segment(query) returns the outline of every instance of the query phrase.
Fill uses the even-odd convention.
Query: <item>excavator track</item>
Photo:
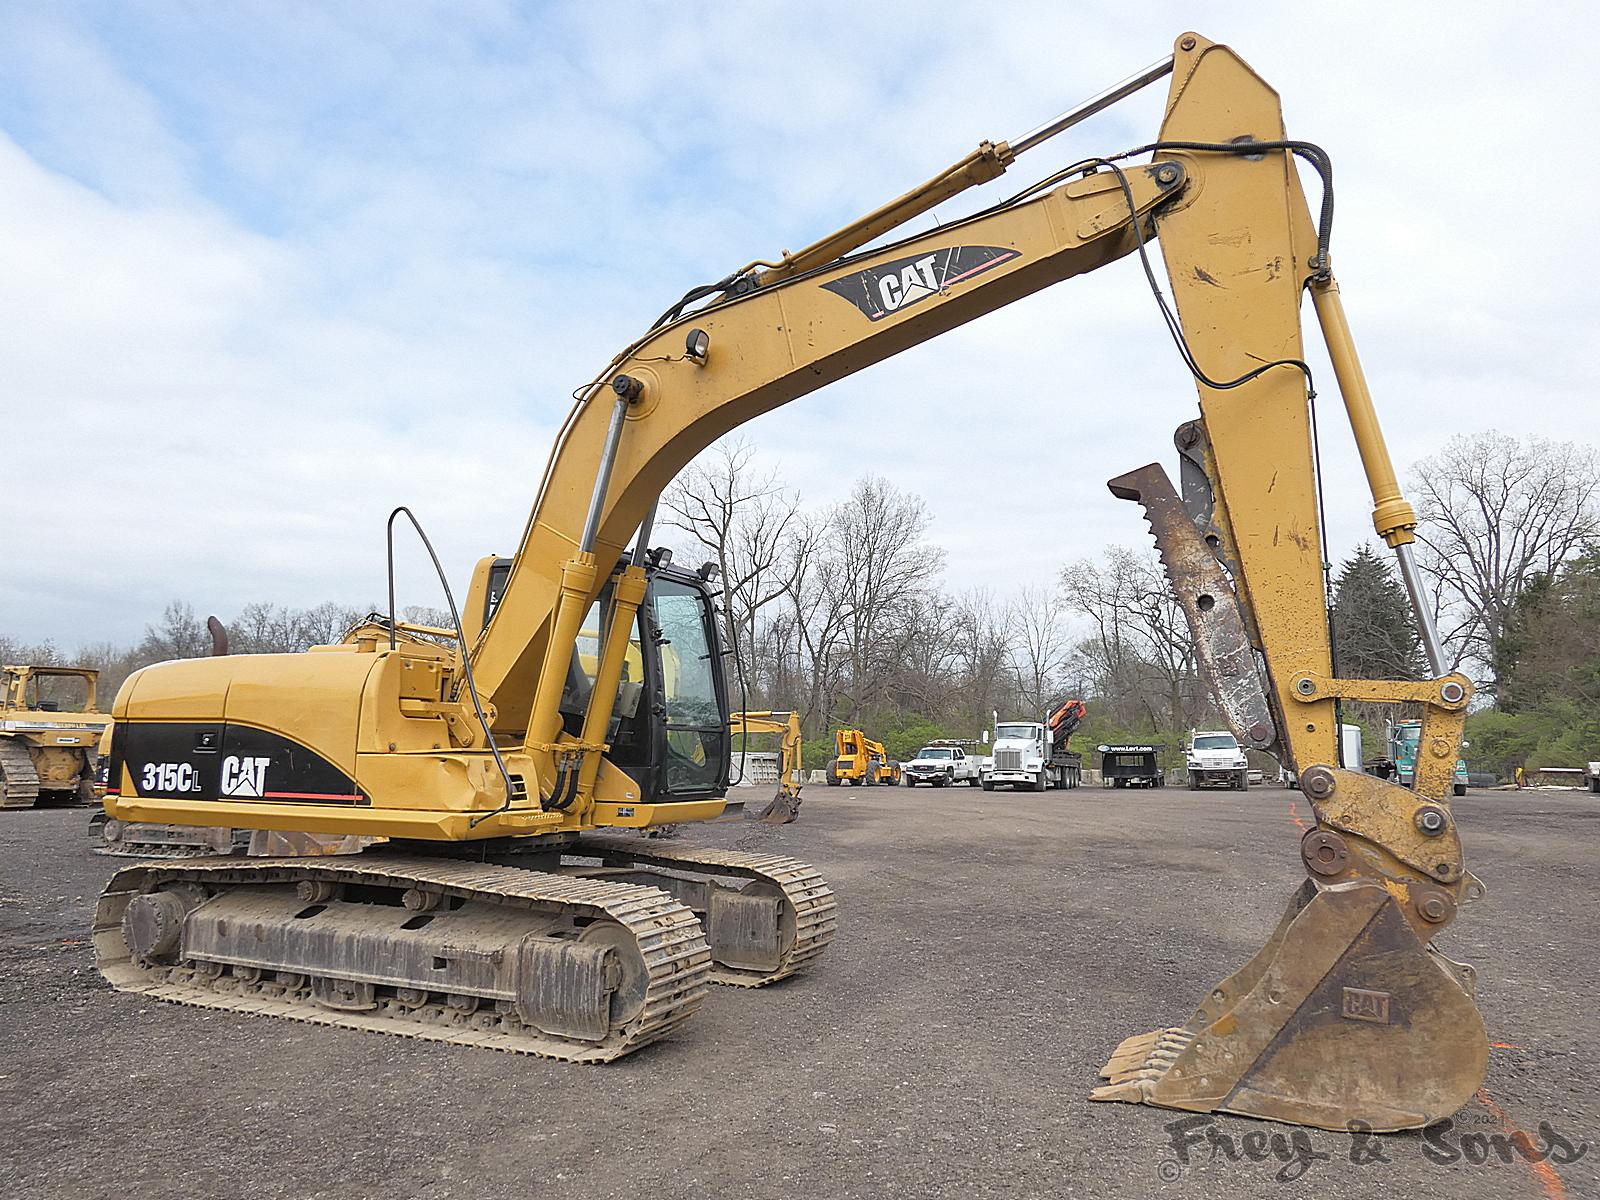
[[[0,808],[31,808],[38,799],[40,788],[38,776],[27,747],[23,742],[11,737],[0,738]]]
[[[695,913],[660,890],[614,881],[487,864],[374,854],[333,859],[205,859],[127,866],[115,874],[97,905],[93,939],[98,969],[116,989],[192,1005],[582,1062],[608,1062],[665,1037],[691,1016],[708,990],[712,956]],[[319,952],[336,960],[322,974],[305,961]],[[431,988],[416,977],[431,970],[440,976]]]
[[[703,916],[713,953],[712,981],[730,986],[761,987],[792,975],[814,961],[833,939],[837,925],[837,903],[831,888],[811,865],[785,856],[707,849],[672,849],[653,842],[646,847],[636,839],[589,835],[562,849],[564,854],[597,857],[608,867],[653,886],[665,888]]]

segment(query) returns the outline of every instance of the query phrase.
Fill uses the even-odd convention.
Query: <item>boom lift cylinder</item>
[[[1395,552],[1402,578],[1413,608],[1430,668],[1436,675],[1443,675],[1447,669],[1431,607],[1427,602],[1413,552],[1417,514],[1401,492],[1342,305],[1338,285],[1331,274],[1310,284],[1311,294],[1373,498],[1375,530]]]

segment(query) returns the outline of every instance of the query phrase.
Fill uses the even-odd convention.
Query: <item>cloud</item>
[[[435,536],[459,590],[475,557],[513,546],[570,392],[688,287],[815,238],[930,175],[984,138],[1013,137],[1166,52],[1188,6],[1067,10],[1058,5],[477,5],[145,7],[99,10],[20,5],[0,17],[0,319],[8,505],[0,632],[64,643],[133,636],[174,595],[227,615],[251,600],[364,602],[382,593],[382,520],[394,503],[412,503]],[[1595,437],[1587,344],[1596,302],[1573,281],[1596,247],[1578,205],[1596,180],[1582,134],[1598,95],[1584,51],[1597,22],[1586,10],[1538,19],[1484,4],[1438,14],[1370,3],[1318,13],[1231,4],[1208,7],[1208,34],[1233,43],[1282,93],[1291,130],[1330,148],[1338,176],[1335,263],[1397,463],[1431,454],[1452,432],[1495,426],[1562,438]],[[826,504],[871,470],[930,501],[952,586],[1019,587],[1110,541],[1144,544],[1137,507],[1111,500],[1103,480],[1156,457],[1171,461],[1171,431],[1196,402],[1134,263],[1126,262],[1020,303],[753,422],[748,433],[809,503]],[[946,222],[1080,155],[1138,144],[1159,124],[1159,87],[1051,143],[982,194],[939,209]],[[1369,535],[1368,502],[1327,366],[1320,413],[1334,557]],[[434,603],[436,587],[412,554],[401,571],[408,602]]]

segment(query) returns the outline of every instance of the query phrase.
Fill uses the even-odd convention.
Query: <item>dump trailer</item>
[[[902,769],[900,763],[890,758],[884,745],[870,739],[860,729],[838,729],[835,734],[835,757],[830,760],[827,769],[827,785],[836,787],[846,784],[857,786],[898,785],[901,780]]]
[[[1100,744],[1097,748],[1101,758],[1101,776],[1103,784],[1115,788],[1138,788],[1163,787],[1165,782],[1159,759],[1163,745],[1143,743]]]
[[[17,664],[0,666],[0,808],[28,808],[37,804],[94,805],[99,742],[112,717],[97,710],[97,670],[51,665]]]
[[[1417,516],[1399,488],[1334,277],[1332,161],[1315,143],[1287,136],[1279,95],[1232,50],[1189,32],[1154,67],[1014,141],[986,142],[932,179],[803,249],[748,262],[693,287],[576,390],[513,557],[480,559],[451,643],[418,643],[378,624],[311,653],[198,659],[145,667],[118,692],[106,806],[117,819],[387,837],[388,843],[342,859],[209,859],[124,866],[99,898],[92,936],[100,972],[139,997],[591,1062],[611,1060],[672,1034],[701,1005],[710,982],[763,985],[816,965],[836,929],[834,894],[814,868],[777,854],[661,846],[627,832],[719,818],[727,802],[729,687],[710,571],[674,568],[648,541],[661,492],[696,455],[746,421],[991,312],[1127,257],[1150,290],[1153,338],[1174,342],[1200,402],[1175,434],[1183,495],[1157,461],[1107,481],[1113,496],[1141,505],[1219,714],[1245,746],[1279,755],[1295,769],[1316,821],[1298,845],[1305,874],[1259,952],[1156,1029],[1121,1041],[1091,1098],[1373,1132],[1429,1125],[1469,1102],[1485,1075],[1489,1045],[1467,967],[1445,960],[1433,942],[1484,889],[1468,868],[1448,796],[1453,755],[1419,758],[1414,790],[1339,767],[1336,709],[1344,698],[1419,705],[1425,744],[1459,744],[1472,682],[1446,668],[1413,553]],[[1359,453],[1376,533],[1394,552],[1416,609],[1432,679],[1351,681],[1335,674],[1326,618],[1318,479],[1313,454],[1303,312],[1314,313]],[[1066,163],[968,216],[930,226],[920,218],[1120,98],[1169,79],[1159,133],[1134,150]],[[1045,413],[1058,407],[1061,380],[1019,380]],[[590,673],[577,642],[591,611],[600,637]],[[932,917],[965,897],[937,887],[921,895]],[[1441,175],[1434,204],[1458,203],[1471,189]],[[1107,379],[1087,404],[1139,388]],[[515,462],[486,476],[491,484],[525,477]],[[1322,191],[1314,217],[1298,164]],[[1339,479],[1321,478],[1330,504],[1345,498]],[[717,1048],[691,1042],[704,1074]],[[623,681],[623,662],[638,659],[643,678]]]

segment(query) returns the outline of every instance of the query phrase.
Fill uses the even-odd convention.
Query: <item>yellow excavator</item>
[[[899,763],[890,758],[884,745],[867,738],[864,732],[858,729],[840,729],[835,732],[835,756],[827,767],[827,786],[840,786],[847,783],[852,786],[897,786],[901,780],[901,768]]]
[[[772,824],[789,824],[798,818],[803,778],[802,733],[799,713],[792,711],[755,711],[735,712],[730,715],[730,733],[736,737],[758,734],[776,734],[779,738],[778,788],[771,800],[755,809],[745,806],[744,818]]]
[[[1299,847],[1306,876],[1262,950],[1171,1025],[1122,1042],[1093,1097],[1331,1127],[1413,1128],[1454,1112],[1481,1082],[1488,1051],[1470,972],[1431,944],[1482,888],[1465,863],[1448,794],[1471,685],[1445,668],[1411,555],[1415,515],[1396,483],[1332,274],[1333,168],[1317,145],[1286,137],[1278,95],[1231,50],[1189,32],[1167,59],[1016,140],[987,143],[924,185],[801,251],[744,267],[689,293],[591,379],[560,430],[516,555],[477,564],[453,645],[414,641],[380,622],[349,642],[296,655],[212,658],[152,666],[131,677],[117,696],[107,808],[117,819],[387,837],[387,845],[341,859],[198,860],[130,866],[115,874],[99,902],[93,936],[100,969],[117,988],[188,1003],[591,1061],[612,1059],[673,1031],[699,1004],[709,981],[761,985],[814,962],[835,932],[835,898],[814,869],[781,856],[663,849],[625,831],[716,818],[726,803],[730,707],[708,570],[686,571],[649,547],[654,507],[663,487],[700,451],[747,420],[1018,299],[1130,255],[1199,394],[1200,415],[1177,430],[1183,495],[1154,463],[1112,481],[1113,493],[1143,504],[1221,710],[1242,743],[1290,762],[1317,819]],[[1345,680],[1332,671],[1312,415],[1316,392],[1302,348],[1301,301],[1309,293],[1373,496],[1375,524],[1414,595],[1435,677],[1422,681]],[[1138,88],[1168,79],[1165,116],[1155,141],[1071,163],[969,217],[886,242],[885,236]],[[1337,766],[1340,699],[1418,703],[1424,722],[1414,791]],[[1113,381],[1085,382],[1064,359],[1060,379],[1019,379],[1053,409],[1063,387],[1121,398]],[[593,672],[583,669],[577,641],[584,627],[600,631]],[[628,646],[642,648],[641,679],[621,678]],[[1321,191],[1315,216],[1302,193],[1302,162]],[[679,664],[669,687],[659,669],[667,645]],[[1170,301],[1149,253],[1160,244]]]

